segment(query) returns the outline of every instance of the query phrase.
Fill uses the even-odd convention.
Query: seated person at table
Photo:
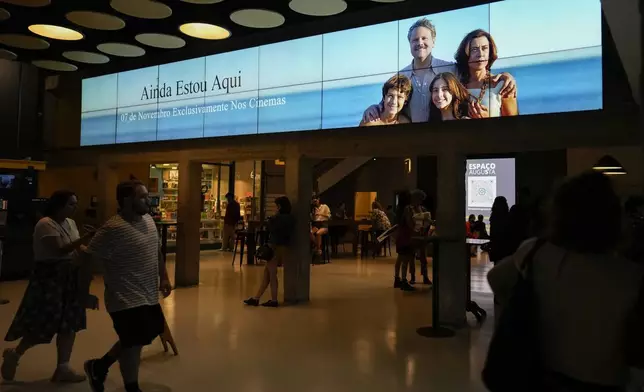
[[[348,217],[346,211],[346,204],[342,201],[334,211],[333,215],[333,219],[338,220],[344,220],[348,219]]]
[[[378,201],[374,201],[372,204],[372,210],[370,216],[372,222],[372,229],[377,232],[383,232],[391,228],[391,224],[389,219],[386,214],[383,210],[382,207]]]
[[[477,238],[476,235],[475,228],[476,222],[476,218],[474,214],[470,214],[468,220],[466,223],[466,237],[469,238]]]
[[[363,119],[358,126],[374,126],[395,124],[408,123],[412,122],[408,117],[401,113],[407,106],[412,93],[412,88],[411,81],[405,76],[401,74],[394,76],[385,82],[382,89],[382,99],[379,105],[380,116],[373,121],[367,122]]]
[[[311,240],[314,244],[317,255],[322,255],[322,236],[328,233],[328,222],[331,216],[330,208],[326,204],[322,204],[319,197],[315,197],[312,202],[313,211],[312,214]]]
[[[483,215],[478,215],[478,218],[474,225],[473,230],[477,235],[476,239],[477,238],[482,239],[489,239],[489,235],[487,232],[486,224],[485,224]]]

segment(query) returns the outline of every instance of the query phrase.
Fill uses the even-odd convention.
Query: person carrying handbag
[[[488,280],[502,311],[489,348],[483,375],[484,384],[493,392],[525,391],[574,392],[623,392],[629,382],[629,366],[643,367],[644,361],[644,271],[641,266],[616,255],[615,250],[620,240],[621,214],[620,202],[609,179],[601,173],[591,172],[572,178],[558,189],[553,198],[548,235],[542,240],[531,239],[522,244],[516,253],[499,262],[488,274]],[[600,229],[582,232],[578,227],[590,227],[599,219],[603,224]]]

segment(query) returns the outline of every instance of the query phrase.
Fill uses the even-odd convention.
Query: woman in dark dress
[[[93,232],[81,237],[74,221],[70,218],[77,207],[77,198],[71,191],[57,191],[50,197],[45,215],[35,226],[33,240],[35,267],[21,304],[5,338],[6,342],[22,339],[16,348],[4,350],[3,355],[4,360],[0,369],[3,380],[10,381],[14,379],[19,360],[27,350],[37,345],[50,343],[56,334],[58,365],[51,381],[60,383],[81,382],[85,380],[84,376],[73,371],[69,364],[76,333],[86,328],[85,302],[88,293],[82,293],[79,287],[80,279],[80,268],[74,264],[77,253],[88,242]]]
[[[489,253],[490,261],[495,263],[514,253],[513,244],[513,237],[511,231],[511,223],[508,203],[506,197],[500,196],[495,199],[492,207],[490,219],[490,236]]]

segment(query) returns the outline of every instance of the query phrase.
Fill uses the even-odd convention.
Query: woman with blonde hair
[[[430,84],[431,99],[430,104],[430,122],[466,119],[470,119],[467,115],[471,96],[467,89],[462,85],[455,75],[449,72],[437,74]]]

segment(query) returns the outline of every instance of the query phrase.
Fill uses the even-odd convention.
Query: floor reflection
[[[478,379],[491,327],[461,329],[453,339],[435,340],[419,337],[415,331],[417,327],[431,324],[431,289],[410,294],[391,289],[394,258],[380,258],[373,260],[334,260],[333,264],[312,267],[311,301],[309,305],[276,309],[246,308],[240,302],[255,291],[262,277],[262,267],[230,267],[230,254],[206,251],[202,256],[200,286],[176,291],[170,298],[163,300],[163,307],[181,355],[177,357],[164,355],[159,341],[145,349],[141,380],[146,392],[231,390],[241,392],[368,391],[430,391],[445,392],[484,391]],[[59,390],[46,382],[55,364],[55,350],[52,345],[34,348],[23,358],[17,377],[23,384],[0,384],[0,392]],[[88,330],[79,334],[72,365],[81,370],[83,360],[102,354],[116,338],[109,317],[104,311],[88,313]],[[1,295],[12,300],[11,304],[0,307],[0,334],[6,331],[26,286],[24,282],[2,282],[0,286]],[[472,282],[474,297],[483,307],[490,308],[492,303],[485,276],[491,265],[483,258],[473,259]],[[119,371],[115,368],[109,375],[107,392],[122,391]],[[102,298],[102,282],[97,280],[91,290]],[[66,391],[88,391],[85,384],[68,387]]]

